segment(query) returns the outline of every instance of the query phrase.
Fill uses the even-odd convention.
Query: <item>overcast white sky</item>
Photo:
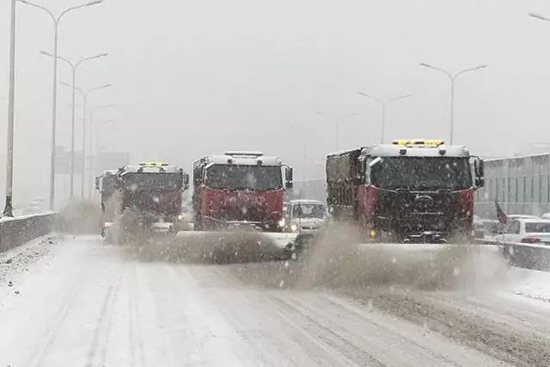
[[[267,154],[279,155],[296,169],[297,178],[302,178],[304,141],[312,161],[322,162],[326,153],[335,150],[334,124],[315,111],[338,114],[360,113],[341,125],[340,149],[377,143],[380,133],[379,106],[357,95],[359,90],[386,98],[411,92],[412,98],[394,103],[388,110],[386,139],[417,137],[448,139],[449,117],[449,81],[442,75],[417,65],[424,61],[453,71],[488,63],[489,68],[463,77],[456,83],[456,143],[467,144],[473,153],[485,156],[500,156],[524,152],[536,143],[550,141],[550,78],[550,24],[526,17],[529,11],[550,15],[550,3],[542,0],[231,0],[115,0],[105,0],[104,4],[70,13],[61,23],[59,54],[72,60],[109,51],[109,57],[83,66],[78,83],[83,89],[111,82],[117,87],[91,96],[90,106],[115,103],[117,108],[98,112],[96,121],[116,119],[103,143],[111,151],[130,151],[133,160],[161,160],[182,165],[189,171],[193,160],[204,155],[229,149],[260,150]],[[51,51],[53,36],[50,18],[38,10],[19,3],[17,13],[16,200],[29,200],[36,196],[47,197],[48,187],[52,63],[37,51]],[[9,0],[0,1],[0,185],[3,200],[8,63]],[[58,144],[69,147],[70,91],[62,87],[59,95]],[[67,7],[85,2],[62,0],[34,0],[57,13]],[[323,164],[309,164],[310,176],[322,177]],[[69,81],[69,70],[60,64],[60,79]],[[300,130],[290,130],[289,125],[298,126]]]

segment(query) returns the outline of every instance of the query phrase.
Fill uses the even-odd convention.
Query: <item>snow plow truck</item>
[[[153,233],[174,233],[176,223],[181,214],[182,204],[182,192],[189,187],[189,176],[179,167],[159,162],[148,162],[133,166],[123,166],[117,172],[116,186],[120,196],[120,213],[118,242],[122,244],[145,239]]]
[[[272,156],[265,156],[259,152],[227,152],[223,154],[204,157],[194,162],[193,171],[193,207],[195,215],[195,230],[207,231],[234,228],[251,228],[266,232],[281,232],[284,225],[283,205],[285,189],[292,187],[293,172],[291,167],[283,165],[279,158]]]
[[[326,167],[328,197],[327,202],[330,211],[335,219],[356,222],[368,238],[374,242],[427,242],[444,243],[450,240],[461,242],[470,242],[474,235],[473,219],[474,209],[474,191],[484,185],[484,174],[483,161],[477,157],[471,156],[467,148],[461,145],[446,145],[442,140],[398,140],[390,144],[383,144],[334,153],[327,156]]]

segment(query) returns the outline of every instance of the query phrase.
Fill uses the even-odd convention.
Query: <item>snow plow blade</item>
[[[172,238],[142,247],[142,254],[165,260],[183,262],[223,264],[266,261],[291,259],[296,251],[295,243],[298,235],[290,233],[269,233],[253,231],[222,231],[218,232],[194,231],[182,231]]]

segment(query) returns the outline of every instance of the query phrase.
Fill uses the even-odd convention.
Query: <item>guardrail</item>
[[[53,230],[55,225],[56,213],[51,212],[49,213],[23,216],[12,218],[0,218],[0,253],[12,248],[19,246],[40,236],[47,234]]]
[[[505,242],[496,240],[481,239],[477,241],[482,244],[501,246],[503,256],[510,261],[511,265],[519,267],[546,271],[550,271],[550,245],[533,244],[509,242]]]

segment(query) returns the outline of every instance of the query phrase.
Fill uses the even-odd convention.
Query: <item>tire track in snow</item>
[[[94,366],[94,360],[99,359],[97,365],[102,366],[105,364],[108,347],[113,314],[112,313],[113,307],[116,302],[120,289],[121,279],[120,274],[115,283],[110,286],[103,301],[97,321],[89,351],[88,352],[85,366]]]
[[[356,366],[382,367],[386,367],[387,365],[338,333],[323,325],[317,319],[312,317],[299,308],[279,297],[272,297],[273,301],[283,308],[287,310],[287,314],[293,314],[297,317],[306,320],[301,325],[310,332],[310,334],[323,341],[329,347],[335,351],[353,362]]]
[[[500,323],[490,319],[486,319],[477,314],[472,314],[451,306],[445,307],[441,304],[436,304],[420,295],[372,294],[368,297],[374,300],[374,307],[390,312],[396,316],[420,325],[430,325],[430,329],[499,360],[517,366],[549,367],[550,363],[550,343],[547,339],[523,333],[508,323]]]
[[[141,330],[139,302],[136,298],[136,289],[135,280],[137,279],[137,275],[135,267],[132,267],[129,282],[128,312],[129,322],[128,334],[129,342],[131,367],[135,367],[139,366],[143,367],[147,366],[144,353],[145,349],[144,348]]]
[[[60,331],[73,305],[76,298],[80,291],[80,287],[71,287],[72,291],[60,303],[61,307],[55,313],[53,317],[53,323],[46,330],[44,334],[44,344],[42,348],[39,348],[37,352],[31,355],[25,366],[40,367],[44,364],[44,361],[47,356],[50,349],[55,342]]]

